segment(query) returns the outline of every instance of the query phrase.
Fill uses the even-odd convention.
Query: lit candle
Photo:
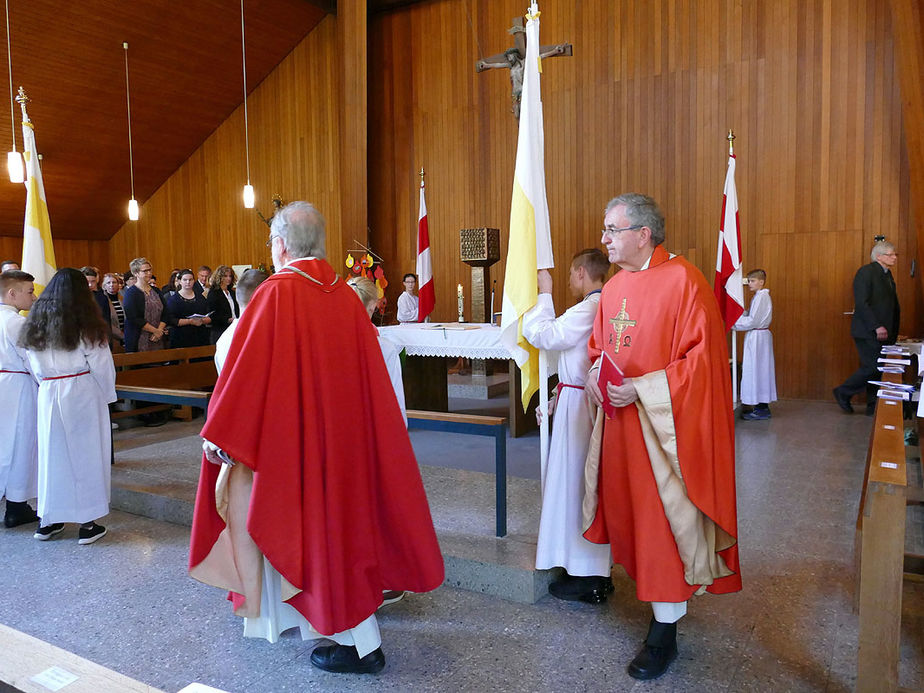
[[[463,288],[461,283],[457,285],[458,305],[458,320],[460,323],[465,322],[464,317],[464,301]]]

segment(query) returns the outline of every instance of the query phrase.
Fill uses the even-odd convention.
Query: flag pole
[[[732,379],[732,396],[733,410],[737,408],[738,404],[737,349],[737,333],[733,328],[730,332],[731,339]],[[729,156],[734,156],[734,143],[735,137],[733,130],[729,129],[727,137],[729,152]]]

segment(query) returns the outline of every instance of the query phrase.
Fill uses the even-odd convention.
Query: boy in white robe
[[[242,315],[254,292],[259,285],[270,276],[267,272],[256,269],[249,269],[242,273],[236,288],[236,296],[239,306],[239,311]],[[236,317],[216,342],[216,350],[214,358],[217,370],[220,374],[231,345],[240,318]]]
[[[26,353],[18,344],[19,335],[25,320],[18,312],[30,310],[35,299],[33,275],[14,269],[0,274],[0,409],[4,413],[0,420],[0,494],[6,497],[4,525],[9,528],[38,521],[38,516],[27,501],[37,496],[37,387],[29,369]]]
[[[572,294],[583,299],[556,319],[551,293],[553,280],[546,269],[538,272],[539,292],[537,305],[524,316],[523,335],[537,348],[559,352],[557,372],[560,382],[557,395],[549,407],[554,417],[547,467],[542,478],[543,499],[537,547],[536,568],[540,570],[563,567],[567,573],[549,586],[550,594],[561,599],[601,604],[613,589],[610,577],[611,558],[609,545],[589,543],[582,535],[582,506],[584,483],[584,464],[594,423],[592,408],[583,393],[585,377],[591,364],[588,356],[587,345],[597,311],[602,287],[610,268],[606,255],[596,248],[579,252],[572,260],[569,284]]]
[[[744,342],[740,392],[741,402],[754,408],[742,414],[744,420],[763,420],[771,418],[769,403],[777,400],[772,334],[768,329],[772,318],[772,303],[769,291],[764,287],[766,280],[766,272],[761,269],[754,269],[747,274],[749,288],[754,295],[748,309],[733,326],[734,330],[747,332]]]

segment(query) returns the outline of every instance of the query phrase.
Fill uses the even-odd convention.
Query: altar
[[[531,402],[528,415],[524,414],[520,401],[520,374],[511,354],[501,341],[501,327],[485,323],[412,323],[379,328],[381,336],[405,351],[407,356],[403,370],[406,408],[434,411],[448,411],[447,359],[469,358],[470,359],[507,360],[510,374],[509,401],[509,423],[511,436],[517,437],[537,428],[533,411],[538,404],[538,395],[534,396],[535,402]]]

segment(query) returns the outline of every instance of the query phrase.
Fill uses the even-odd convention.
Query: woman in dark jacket
[[[170,348],[179,348],[210,345],[210,330],[211,318],[206,315],[209,311],[207,299],[192,289],[197,276],[189,269],[179,270],[177,280],[178,290],[167,298],[167,305],[173,320],[170,335]]]
[[[145,257],[133,259],[130,265],[131,273],[136,279],[135,285],[126,289],[122,301],[125,314],[124,334],[126,352],[149,351],[169,348],[165,338],[167,325],[170,321],[169,314],[159,290],[149,284],[152,273],[151,264]]]
[[[210,287],[207,298],[209,310],[211,314],[211,343],[214,344],[235,318],[239,317],[239,309],[234,290],[232,286],[237,281],[234,272],[229,266],[220,265],[211,276],[209,281]]]

